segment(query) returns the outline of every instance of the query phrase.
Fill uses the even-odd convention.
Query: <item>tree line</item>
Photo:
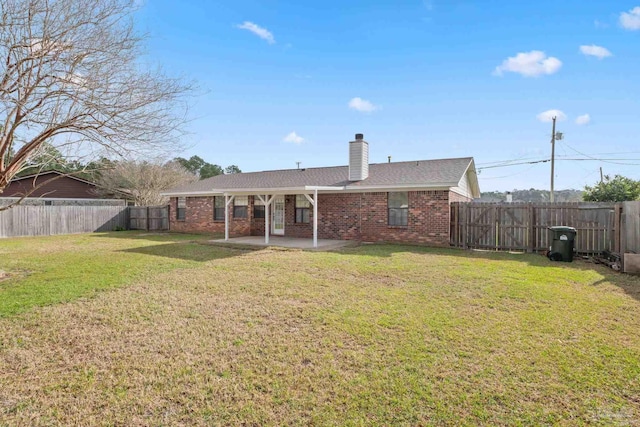
[[[219,165],[210,163],[195,155],[189,158],[178,157],[168,160],[134,160],[102,158],[85,164],[78,160],[69,160],[54,146],[44,143],[25,163],[21,171],[17,173],[15,177],[22,177],[42,174],[47,172],[54,171],[91,181],[97,185],[96,196],[123,197],[133,200],[136,205],[160,205],[167,202],[166,198],[159,194],[164,191],[200,180],[223,174],[242,173],[241,169],[236,165],[230,165],[224,168]]]
[[[555,202],[578,202],[582,201],[599,202],[614,202],[633,201],[640,200],[640,180],[637,180],[619,175],[611,176],[605,175],[602,180],[591,186],[585,186],[584,190],[564,190],[554,191],[554,198]],[[532,188],[528,190],[519,190],[515,189],[510,192],[514,202],[550,202],[550,194],[549,190],[541,190]],[[491,191],[493,192],[482,192],[480,201],[486,201],[497,202],[506,200],[506,192]]]

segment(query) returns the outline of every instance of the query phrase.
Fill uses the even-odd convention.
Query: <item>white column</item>
[[[257,195],[260,201],[264,204],[265,208],[265,244],[267,245],[269,244],[270,228],[270,206],[273,200],[274,200],[274,196],[265,195],[265,199],[263,199],[261,195]]]
[[[269,244],[270,230],[270,202],[269,204],[265,203],[265,244],[267,245]]]
[[[225,241],[228,241],[229,237],[229,236],[228,213],[229,197],[226,193],[225,196]]]
[[[317,237],[318,215],[318,191],[316,188],[314,191],[313,218],[313,248],[317,248],[318,244],[317,243]]]
[[[313,200],[308,194],[304,194],[304,195],[309,202],[313,205],[313,247],[317,249],[317,217],[318,207],[317,209],[318,203],[317,204],[318,196],[318,191],[316,188],[314,191],[314,195]]]
[[[229,197],[229,195],[225,193],[225,241],[229,240],[229,211],[228,213],[229,206],[233,201],[235,197],[235,195]]]

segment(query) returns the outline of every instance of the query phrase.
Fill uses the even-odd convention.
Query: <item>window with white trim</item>
[[[215,196],[214,199],[214,208],[213,217],[214,221],[224,221],[225,219],[225,197],[223,196]]]
[[[256,219],[264,219],[265,217],[265,206],[258,196],[254,196],[254,200],[253,217]],[[264,200],[265,198],[266,200],[266,196],[262,196]]]
[[[182,221],[184,221],[186,217],[186,197],[178,197],[177,200],[176,219]]]
[[[235,196],[234,201],[233,214],[234,218],[247,218],[248,206],[248,196]]]
[[[408,226],[408,192],[390,192],[388,195],[388,225],[393,226]]]
[[[310,221],[309,217],[310,209],[310,203],[308,199],[304,195],[298,194],[300,195],[296,195],[295,208],[295,223],[309,223]]]

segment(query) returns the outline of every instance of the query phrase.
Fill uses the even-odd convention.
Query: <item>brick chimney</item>
[[[363,134],[355,134],[355,141],[351,141],[349,144],[349,181],[360,181],[365,179],[368,177],[369,167],[369,163],[368,143],[363,140]]]

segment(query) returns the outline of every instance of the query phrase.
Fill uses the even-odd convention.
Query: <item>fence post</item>
[[[621,203],[616,203],[614,209],[614,246],[613,251],[616,253],[621,254],[621,242],[622,230],[621,223],[622,223],[621,219],[623,207]]]
[[[528,222],[528,229],[529,239],[528,252],[531,253],[535,252],[536,245],[535,230],[535,210],[532,202],[528,203],[528,214],[527,218]]]
[[[464,242],[463,246],[464,250],[469,248],[468,242],[469,244],[469,235],[468,235],[470,220],[470,205],[471,204],[467,203],[464,206]]]

